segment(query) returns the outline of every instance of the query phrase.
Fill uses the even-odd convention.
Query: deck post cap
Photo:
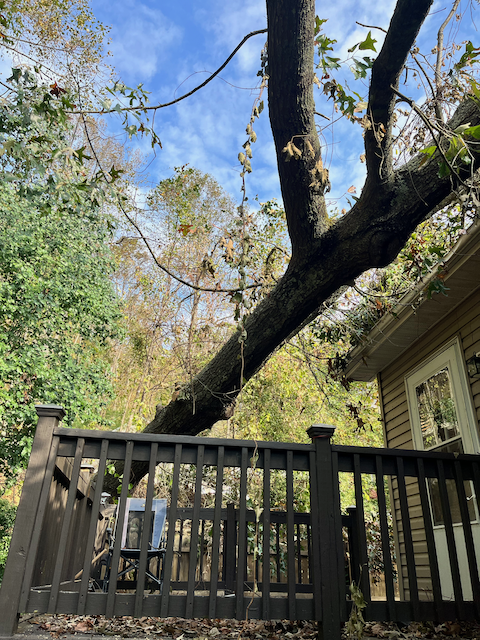
[[[319,424],[321,425],[313,425],[307,429],[307,434],[312,440],[316,438],[331,438],[335,431],[336,427],[331,425]]]
[[[35,405],[35,409],[37,413],[38,417],[52,417],[57,418],[61,420],[65,417],[66,413],[63,407],[55,405],[49,405]]]

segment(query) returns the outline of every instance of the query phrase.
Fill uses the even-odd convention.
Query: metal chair
[[[140,546],[143,532],[145,517],[145,499],[133,498],[127,498],[121,541],[120,558],[123,562],[123,567],[117,574],[117,587],[128,589],[134,588],[139,568],[140,552]],[[166,550],[163,544],[163,533],[166,519],[167,499],[158,499],[152,501],[152,509],[151,528],[149,536],[149,548],[147,552],[147,562],[145,574],[145,580],[150,580],[150,587],[162,591],[164,558]],[[116,541],[116,534],[119,522],[117,517],[108,555],[107,569],[102,589],[107,592],[111,573],[111,564]],[[134,580],[122,580],[125,576],[134,571]],[[155,569],[151,568],[152,560],[157,560]]]

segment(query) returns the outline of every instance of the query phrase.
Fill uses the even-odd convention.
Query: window
[[[410,418],[414,445],[417,449],[464,453],[477,453],[479,449],[478,434],[463,363],[463,355],[457,338],[445,346],[442,350],[405,377]],[[444,521],[439,497],[438,480],[432,478],[429,482],[432,512],[435,525],[442,525]],[[447,480],[447,489],[453,523],[462,522],[454,480]],[[466,481],[465,488],[469,504],[470,520],[477,519],[472,483]]]

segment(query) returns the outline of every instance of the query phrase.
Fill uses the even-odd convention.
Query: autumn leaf
[[[55,96],[58,97],[62,94],[66,93],[66,90],[61,87],[55,82],[54,84],[50,85],[50,93]]]
[[[185,237],[190,233],[193,233],[194,229],[193,230],[193,225],[189,224],[183,224],[178,227],[178,231]]]

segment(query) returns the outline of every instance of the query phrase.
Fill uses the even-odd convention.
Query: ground
[[[313,640],[317,635],[315,624],[310,622],[267,621],[205,620],[187,620],[179,618],[160,619],[149,617],[137,619],[125,616],[108,619],[102,616],[42,615],[29,614],[22,617],[18,628],[19,640],[23,637],[29,640],[51,640],[51,637],[69,640],[91,640],[129,638],[133,639],[144,638],[173,640],[271,640],[283,637],[289,640]],[[419,638],[442,640],[457,638],[480,639],[480,624],[448,622],[440,625],[429,623],[412,623],[408,625],[372,622],[365,625],[363,640],[383,638],[391,640],[413,640]],[[343,637],[347,640],[348,636],[344,632]]]

